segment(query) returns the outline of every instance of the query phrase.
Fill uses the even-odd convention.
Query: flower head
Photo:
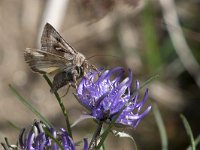
[[[122,81],[121,80],[125,72],[124,68],[120,67],[116,67],[115,69],[109,70],[104,71],[100,70],[101,74],[102,75],[98,76],[98,71],[88,73],[86,77],[83,77],[77,89],[77,93],[76,95],[80,103],[90,110],[90,115],[94,117],[96,120],[103,121],[111,121],[120,111],[126,104],[127,106],[121,113],[117,119],[114,125],[120,125],[127,126],[135,128],[143,117],[149,113],[151,106],[148,107],[144,112],[140,113],[142,107],[147,100],[148,96],[148,90],[147,88],[144,97],[142,101],[138,102],[138,97],[139,83],[140,82],[136,81],[136,87],[133,93],[131,92],[132,80],[132,71],[129,70],[129,76]],[[134,96],[131,95],[134,93]]]
[[[39,122],[36,121],[32,126],[30,129],[23,129],[20,135],[19,140],[19,145],[20,149],[25,150],[42,150],[46,149],[59,150],[61,149],[58,145],[53,139],[53,138],[56,139],[63,148],[65,150],[75,150],[75,145],[73,141],[68,135],[66,131],[62,128],[58,131],[54,130],[53,128],[49,128],[44,125],[43,123]],[[88,150],[88,145],[87,140],[84,140],[84,146],[83,150]],[[46,128],[52,136],[51,138],[44,130],[44,128]]]

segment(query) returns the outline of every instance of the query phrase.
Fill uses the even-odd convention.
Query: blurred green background
[[[16,97],[9,89],[8,84],[15,86],[21,94],[25,97],[46,117],[58,128],[64,126],[65,124],[62,114],[54,96],[49,91],[49,87],[43,78],[39,75],[32,72],[24,60],[23,53],[24,49],[28,47],[35,48],[40,48],[40,38],[43,27],[46,22],[51,23],[68,42],[75,48],[87,57],[95,55],[110,55],[118,57],[101,56],[92,58],[90,62],[98,67],[103,66],[107,68],[111,68],[117,66],[122,66],[133,70],[134,80],[139,79],[142,84],[151,77],[160,76],[148,83],[149,93],[149,100],[148,104],[157,103],[163,119],[168,139],[168,149],[185,149],[189,146],[190,142],[180,118],[180,113],[184,114],[191,126],[194,136],[197,137],[200,132],[200,69],[199,65],[200,57],[200,18],[198,13],[200,13],[200,2],[197,0],[131,0],[42,0],[0,0],[0,68],[1,72],[0,77],[0,140],[2,141],[6,135],[12,143],[16,141],[18,135],[18,131],[9,125],[8,120],[20,127],[24,127],[31,124],[36,117],[22,104],[18,101]],[[135,130],[125,130],[134,137],[139,149],[145,150],[152,149],[161,149],[161,143],[159,131],[152,110],[141,122]],[[72,87],[68,95],[63,100],[70,116],[70,122],[73,123],[85,109],[79,105],[73,96],[75,91]],[[123,139],[110,135],[106,144],[107,149],[133,149],[134,145],[130,139],[123,138]],[[73,132],[77,141],[86,136],[94,130],[95,123],[91,121],[84,121],[75,127]],[[65,92],[66,86],[59,91],[61,95]],[[143,92],[139,98],[142,98]]]

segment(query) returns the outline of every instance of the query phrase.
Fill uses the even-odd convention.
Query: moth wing
[[[66,65],[67,63],[69,67],[71,64],[68,60],[63,57],[62,56],[51,53],[37,49],[27,48],[24,52],[24,56],[25,60],[29,65],[33,71],[43,74],[49,73],[47,74],[53,73],[57,71],[61,70],[67,67]]]
[[[65,57],[67,59],[72,61],[77,53],[78,53],[73,47],[68,44],[54,28],[49,23],[45,23],[47,24],[45,25],[41,39],[41,43],[42,47],[41,50],[44,51],[55,54],[61,56]]]

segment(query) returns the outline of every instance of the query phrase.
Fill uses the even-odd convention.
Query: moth
[[[53,27],[53,26],[48,23],[45,24],[41,39],[41,49],[37,49],[27,48],[24,52],[24,56],[25,60],[33,71],[42,74],[54,74],[51,91],[52,93],[56,92],[62,87],[68,84],[73,86],[76,87],[77,81],[77,79],[81,78],[84,74],[85,76],[88,69],[89,68],[96,69],[95,65],[90,65],[86,59],[84,55],[76,50],[65,41],[61,36]]]

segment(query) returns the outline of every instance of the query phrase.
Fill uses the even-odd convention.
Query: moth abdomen
[[[72,66],[74,67],[68,67],[66,68],[62,71],[58,73],[54,76],[51,90],[49,90],[53,93],[58,91],[57,90],[66,85],[69,84],[73,86],[75,86],[76,79],[80,78],[81,77],[83,73],[81,72],[83,72],[81,68],[76,66]]]
[[[57,90],[66,85],[71,81],[72,83],[73,79],[73,75],[70,74],[70,73],[63,71],[58,73],[54,76],[51,90],[49,90],[53,93],[58,91]]]

